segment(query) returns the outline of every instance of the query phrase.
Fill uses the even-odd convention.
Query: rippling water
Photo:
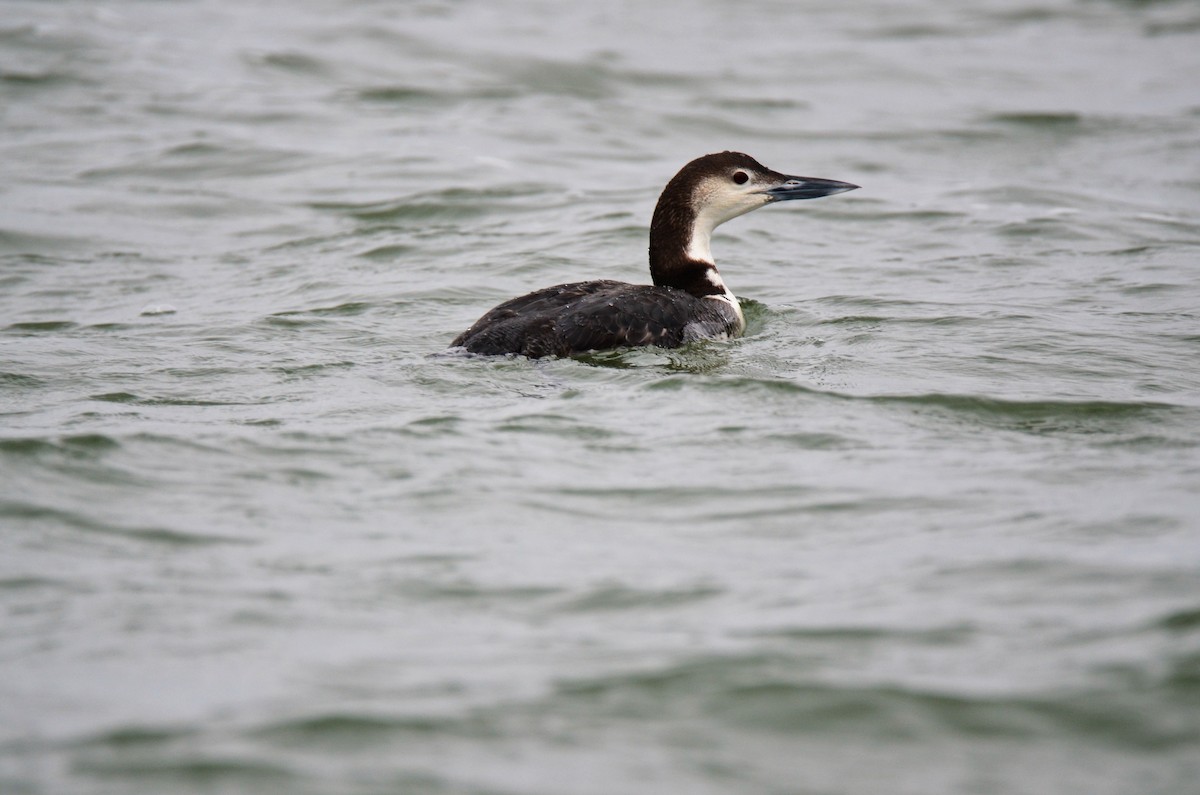
[[[5,2],[0,20],[0,793],[1187,793],[1200,781],[1200,234],[1200,7],[1190,2],[620,2]],[[720,229],[713,249],[750,322],[743,340],[535,362],[439,355],[452,338],[498,300],[556,282],[601,277],[646,281],[646,224],[660,187],[687,159],[728,148],[746,151],[775,169],[860,183],[854,194],[766,209]]]

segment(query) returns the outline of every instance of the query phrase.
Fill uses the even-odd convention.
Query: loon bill
[[[649,263],[653,286],[601,280],[555,285],[505,302],[492,309],[450,344],[476,354],[520,354],[528,357],[563,356],[594,350],[650,345],[673,348],[698,339],[734,337],[744,332],[745,322],[738,300],[721,279],[710,251],[711,233],[722,223],[760,207],[780,201],[817,198],[857,189],[857,185],[833,180],[785,175],[768,169],[746,154],[729,151],[702,156],[684,166],[666,186],[654,211],[650,228]]]

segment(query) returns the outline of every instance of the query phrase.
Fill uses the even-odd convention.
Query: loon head
[[[727,151],[703,156],[685,165],[666,186],[655,209],[650,232],[650,267],[655,283],[690,288],[688,275],[699,270],[713,272],[705,280],[714,286],[720,282],[710,248],[711,233],[720,224],[763,206],[780,201],[817,198],[853,190],[859,186],[850,183],[826,179],[785,175],[767,168],[745,153]]]

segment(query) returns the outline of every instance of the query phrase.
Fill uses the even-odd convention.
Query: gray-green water
[[[603,2],[2,2],[0,15],[0,793],[807,793],[1200,793],[1200,13],[1195,2]],[[772,168],[862,184],[854,194],[766,209],[721,228],[713,250],[751,323],[743,340],[540,362],[438,356],[451,338],[497,301],[550,283],[598,277],[646,281],[645,228],[660,187],[689,158],[728,147],[748,152]]]

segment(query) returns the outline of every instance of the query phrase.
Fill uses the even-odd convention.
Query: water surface
[[[1200,9],[1188,2],[782,3],[308,2],[9,2],[0,25],[0,791],[7,793],[1188,793],[1200,778],[1200,99]],[[597,277],[646,281],[646,226],[659,189],[686,160],[721,149],[744,150],[775,169],[860,183],[854,194],[769,208],[720,228],[713,250],[750,323],[744,339],[535,362],[440,355],[452,338],[497,301],[551,283]]]

